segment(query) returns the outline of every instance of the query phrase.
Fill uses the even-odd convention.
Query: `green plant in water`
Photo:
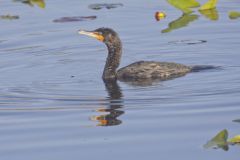
[[[205,4],[201,6],[199,10],[207,10],[216,8],[216,3],[217,5],[218,0],[209,0],[209,1],[205,3]]]
[[[228,14],[230,19],[236,19],[240,17],[240,12],[234,11],[230,11]]]
[[[232,138],[228,140],[228,132],[225,128],[224,130],[220,131],[217,135],[207,142],[204,146],[204,148],[221,148],[226,151],[229,149],[228,144],[233,145],[240,144],[240,135],[237,135]]]
[[[167,2],[176,8],[182,11],[183,13],[183,15],[179,18],[169,23],[168,28],[163,30],[162,29],[162,33],[167,33],[180,28],[184,27],[188,25],[192,22],[198,19],[199,16],[195,14],[192,14],[193,11],[192,8],[201,7],[199,8],[199,13],[200,13],[205,17],[208,19],[213,20],[213,21],[218,20],[219,17],[218,12],[216,8],[217,0],[210,0],[200,7],[201,4],[195,0],[167,0]]]
[[[167,0],[169,4],[170,4],[176,8],[181,10],[183,13],[187,14],[192,12],[191,8],[199,7],[200,5],[201,4],[194,0]]]
[[[162,33],[165,33],[170,32],[177,29],[187,26],[190,22],[197,20],[199,16],[194,14],[183,14],[181,17],[175,20],[168,24],[168,28],[163,30],[162,29]]]
[[[231,144],[236,144],[240,143],[240,135],[238,135],[228,140],[227,142]]]
[[[217,11],[215,7],[214,9],[200,10],[199,11],[202,15],[208,19],[213,20],[211,21],[215,21],[219,19],[218,11]]]
[[[194,0],[167,0],[167,2],[176,8],[181,10],[184,14],[188,14],[192,12],[193,12],[191,8],[201,7],[199,9],[199,11],[205,10],[208,10],[216,8],[216,3],[217,5],[218,0],[210,0],[204,4],[200,7],[200,3]]]
[[[204,148],[221,148],[226,151],[228,150],[228,145],[227,141],[228,137],[228,132],[225,128],[224,130],[220,131],[217,135],[207,142],[204,146]]]
[[[41,8],[45,8],[46,5],[44,0],[12,0],[15,2],[21,2],[25,4],[27,4],[31,6],[37,5],[37,6]]]

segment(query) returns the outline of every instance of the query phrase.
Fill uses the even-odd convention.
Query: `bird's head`
[[[118,42],[120,42],[120,40],[117,33],[112,29],[108,28],[98,28],[98,29],[91,31],[79,30],[78,33],[81,34],[89,36],[94,38],[100,41],[105,43],[106,44],[114,44]]]

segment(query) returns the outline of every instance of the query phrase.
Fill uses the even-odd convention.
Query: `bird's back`
[[[189,72],[191,72],[191,67],[180,64],[168,62],[164,62],[146,61],[140,61],[131,64],[118,70],[117,75],[118,79],[124,81],[132,80],[149,79],[153,79],[166,80],[182,76]]]

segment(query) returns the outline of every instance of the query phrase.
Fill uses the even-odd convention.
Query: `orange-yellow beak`
[[[103,42],[104,41],[104,37],[100,34],[98,32],[90,31],[79,30],[78,33],[80,34],[89,36],[94,38],[98,40]]]

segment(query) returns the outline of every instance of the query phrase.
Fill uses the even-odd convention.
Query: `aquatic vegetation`
[[[238,136],[235,136],[227,141],[229,142],[227,143],[235,144],[240,143],[240,135],[236,135]]]
[[[198,19],[199,16],[197,14],[193,14],[193,12],[192,8],[195,8],[200,7],[198,10],[200,14],[210,20],[215,21],[219,19],[219,15],[217,10],[216,8],[217,0],[210,0],[201,6],[200,3],[194,0],[167,0],[167,2],[176,8],[182,11],[183,12],[182,16],[177,19],[170,22],[167,29],[162,30],[162,33],[167,33],[177,29],[182,28],[187,26],[192,22]]]
[[[190,13],[192,12],[191,8],[199,7],[200,5],[201,4],[194,0],[167,0],[168,2],[169,3],[176,8],[179,9],[184,13]]]
[[[214,9],[200,10],[199,11],[203,16],[210,20],[215,21],[219,19],[218,11],[217,11],[215,7]]]
[[[173,21],[168,24],[168,28],[161,31],[163,33],[171,32],[171,31],[187,26],[189,23],[194,21],[198,19],[199,16],[194,14],[183,14],[181,17],[176,20]]]
[[[102,3],[104,4],[92,4],[87,7],[94,10],[99,10],[104,8],[107,9],[111,9],[119,7],[122,7],[124,5],[121,3],[108,3],[110,4],[106,3]]]
[[[240,17],[240,12],[234,11],[230,11],[228,14],[229,18],[232,19],[236,19]]]
[[[229,145],[233,145],[238,144],[240,143],[240,135],[235,136],[232,138],[228,140],[228,131],[225,129],[221,131],[215,136],[204,145],[204,148],[214,148],[216,149],[221,148],[226,151],[229,149]]]
[[[84,21],[93,20],[97,18],[97,16],[76,16],[72,17],[64,17],[57,19],[53,20],[53,22],[58,23],[74,22],[80,21]]]
[[[167,15],[163,12],[156,12],[155,14],[155,18],[158,22],[159,21],[165,18],[166,16]]]
[[[216,8],[216,3],[217,5],[218,0],[209,0],[209,1],[205,3],[205,4],[201,6],[199,10],[207,10]]]
[[[204,145],[204,148],[221,148],[226,151],[228,150],[228,145],[227,141],[228,135],[228,131],[225,129],[221,131],[215,136]]]
[[[46,5],[44,0],[12,0],[15,2],[20,2],[25,4],[29,4],[27,5],[34,7],[32,6],[36,5],[41,8],[45,8]]]
[[[180,10],[185,14],[188,14],[194,11],[190,8],[194,8],[201,7],[198,9],[201,10],[207,10],[216,8],[216,5],[218,0],[210,0],[201,6],[200,5],[200,3],[194,0],[167,0],[167,2],[176,8]]]

